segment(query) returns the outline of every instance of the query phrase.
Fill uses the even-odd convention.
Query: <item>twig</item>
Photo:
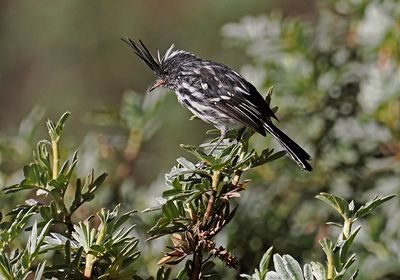
[[[193,280],[198,280],[201,272],[202,262],[202,255],[201,248],[197,248],[193,254],[193,261],[191,275],[190,279]]]
[[[217,191],[218,183],[219,185],[221,171],[217,170],[213,172],[212,181],[212,192],[210,198],[209,198],[206,211],[204,215],[203,222],[203,226],[206,226],[213,209],[213,206],[215,198]]]
[[[52,161],[52,178],[55,179],[58,177],[58,173],[59,161],[60,160],[59,156],[58,139],[52,139],[51,143],[52,151],[52,156],[53,154]]]
[[[93,255],[89,253],[86,256],[85,268],[84,273],[84,279],[91,279],[93,267],[94,264],[97,260],[96,256]],[[100,227],[100,231],[95,244],[97,245],[101,245],[103,242],[106,232],[106,228],[107,228],[106,224],[101,224]]]
[[[327,278],[328,280],[332,280],[334,277],[334,261],[333,256],[331,251],[330,254],[327,255]]]
[[[235,187],[237,187],[239,183],[242,172],[242,170],[236,170],[232,179],[232,185]]]
[[[208,201],[206,210],[204,216],[203,220],[202,225],[199,225],[199,227],[206,226],[213,211],[215,198],[216,196],[217,190],[220,180],[221,170],[217,170],[213,172],[212,179],[212,188],[210,197]],[[198,280],[201,272],[202,262],[202,246],[199,241],[197,237],[196,240],[196,244],[198,244],[196,247],[195,251],[193,253],[193,262],[191,274],[190,280]]]
[[[59,168],[60,157],[59,152],[59,147],[58,145],[59,141],[59,137],[58,137],[51,139],[52,155],[52,176],[53,180],[58,178]],[[56,194],[57,195],[53,195],[54,201],[63,215],[63,221],[66,225],[68,230],[68,233],[71,234],[73,230],[73,225],[70,218],[70,215],[62,198],[61,198]],[[64,195],[64,193],[61,194]]]

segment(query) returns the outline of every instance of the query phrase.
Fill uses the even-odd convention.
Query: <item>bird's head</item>
[[[157,88],[162,86],[175,91],[180,81],[180,76],[182,73],[182,66],[189,60],[195,57],[191,54],[187,52],[180,50],[174,50],[174,45],[171,46],[161,58],[159,51],[157,58],[154,58],[150,52],[146,47],[140,39],[138,44],[129,38],[120,38],[131,47],[136,55],[143,60],[148,67],[154,72],[157,78],[156,82],[149,88],[149,92]]]

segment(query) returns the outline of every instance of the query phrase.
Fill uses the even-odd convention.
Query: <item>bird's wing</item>
[[[265,130],[263,124],[266,120],[266,119],[257,107],[242,96],[235,93],[228,92],[224,92],[219,95],[219,101],[215,102],[215,107],[217,108],[225,114],[234,119],[240,123],[253,129],[261,134],[265,136]]]
[[[261,112],[268,118],[273,118],[277,120],[279,120],[278,119],[275,114],[272,110],[258,91],[252,84],[243,78],[242,78],[245,83],[247,90],[250,95],[250,97],[248,98],[251,103],[256,104],[258,105]]]
[[[219,109],[226,114],[244,125],[248,126],[263,135],[265,135],[265,129],[263,124],[271,122],[271,118],[277,119],[275,115],[266,102],[254,86],[237,73],[232,71],[227,71],[224,76],[224,79],[216,90],[218,91],[218,97],[221,99],[214,105]]]
[[[266,102],[254,86],[243,78],[242,76],[224,65],[206,60],[200,60],[201,66],[197,74],[191,73],[192,81],[188,82],[192,85],[216,108],[226,115],[240,123],[253,129],[263,135],[266,135],[264,124],[271,122],[271,118],[277,118]]]

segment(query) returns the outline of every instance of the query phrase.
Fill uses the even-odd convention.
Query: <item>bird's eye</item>
[[[163,74],[167,75],[168,74],[168,70],[164,70],[163,73]]]

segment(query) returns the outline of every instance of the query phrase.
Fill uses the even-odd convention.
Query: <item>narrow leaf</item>
[[[260,272],[262,277],[263,280],[265,276],[268,271],[269,263],[270,262],[273,250],[273,249],[272,245],[264,254],[260,262],[259,267]]]
[[[326,272],[324,266],[319,262],[311,262],[312,272],[313,276],[318,280],[326,280]]]
[[[283,257],[285,266],[285,270],[289,273],[290,277],[290,279],[297,280],[304,280],[303,275],[301,268],[299,264],[292,256],[288,255],[284,255]]]
[[[307,280],[313,280],[312,267],[310,264],[305,264],[303,269],[304,273],[304,279]]]
[[[364,205],[359,208],[354,215],[356,219],[358,219],[366,216],[369,214],[376,208],[380,205],[389,200],[395,197],[397,195],[388,195],[390,196],[382,197],[375,197],[370,200]]]
[[[316,196],[316,198],[326,203],[336,210],[341,216],[345,219],[349,218],[349,203],[342,198],[339,197],[332,194],[326,193],[320,193],[320,194]]]
[[[268,273],[267,271],[266,278],[264,279],[269,280],[286,280],[291,278],[282,278],[277,272],[273,271],[269,271]]]
[[[291,277],[289,273],[286,270],[286,265],[284,259],[278,254],[274,254],[273,257],[275,271],[277,272],[282,279],[292,279],[289,277]],[[266,278],[269,279],[268,277]],[[268,276],[268,272],[267,275]]]
[[[361,226],[358,226],[349,237],[349,238],[344,241],[340,249],[340,259],[341,263],[344,263],[346,260],[349,249],[351,246],[356,236],[361,228]]]

